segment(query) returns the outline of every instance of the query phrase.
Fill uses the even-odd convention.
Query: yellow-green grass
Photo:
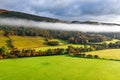
[[[27,48],[32,48],[37,47],[46,46],[45,43],[45,42],[44,38],[38,37],[33,37],[23,36],[25,37],[21,36],[11,36],[9,37],[13,40],[13,44],[16,48],[20,49]]]
[[[106,44],[113,43],[117,43],[115,42],[120,41],[119,39],[114,39],[110,41],[99,42],[95,43],[91,43],[94,44],[99,44],[108,43]]]
[[[111,43],[116,43],[118,41],[120,41],[120,40],[116,39],[114,39],[110,41],[106,41],[104,42],[108,44]]]
[[[0,30],[0,47],[5,46],[7,46],[7,40],[10,40],[8,38],[4,36],[4,31]]]
[[[99,55],[99,57],[109,59],[119,59],[120,61],[120,49],[106,49],[108,50],[103,50],[97,51],[87,52],[86,54]]]
[[[4,36],[0,36],[0,47],[5,46],[7,46],[7,42],[9,39],[8,38]]]
[[[69,42],[59,39],[51,39],[48,41],[58,41],[59,43],[59,45],[69,44],[67,43]]]
[[[33,48],[37,51],[41,50],[44,51],[50,49],[51,49],[64,48],[65,49],[69,47],[67,46],[79,47],[84,47],[84,45],[71,44],[66,44],[66,45],[54,46],[47,46],[45,47]]]
[[[95,59],[87,59],[64,56],[47,56],[45,57],[37,57],[13,59],[0,60],[0,80],[119,80],[120,78],[120,62],[116,61],[103,60]]]

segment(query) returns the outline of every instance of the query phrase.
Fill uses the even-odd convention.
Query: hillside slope
[[[30,20],[39,21],[52,22],[64,22],[64,21],[57,19],[45,17],[34,15],[21,12],[12,11],[8,11],[6,10],[0,9],[0,17],[7,18],[5,17],[10,18],[17,18]]]

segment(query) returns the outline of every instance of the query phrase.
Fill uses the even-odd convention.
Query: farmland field
[[[119,80],[120,76],[119,71],[120,73],[120,62],[116,61],[103,60],[95,59],[87,59],[71,57],[65,55],[63,56],[52,56],[38,57],[24,58],[14,59],[0,60],[0,80]]]
[[[51,40],[57,41],[61,44],[57,46],[49,46],[45,44],[46,42],[44,38],[40,37],[30,37],[24,36],[26,37],[20,36],[11,36],[9,37],[13,40],[13,44],[16,48],[20,49],[27,48],[33,48],[37,51],[42,50],[44,51],[50,48],[52,49],[61,48],[65,48],[65,50],[68,46],[79,47],[84,47],[84,45],[70,44],[69,44],[65,41],[57,39],[53,39]]]
[[[6,37],[2,36],[0,36],[0,47],[5,46],[7,46],[7,40],[10,40]]]
[[[54,46],[48,46],[44,47],[34,48],[36,51],[42,50],[43,51],[50,49],[63,48],[65,49],[69,47],[67,46],[79,47],[84,47],[84,45],[71,44],[66,44],[66,45]]]
[[[4,33],[1,29],[0,31],[0,47],[5,46],[7,46],[7,40],[10,40],[8,38],[4,36]]]
[[[24,36],[26,37],[16,36],[11,36],[9,37],[13,40],[13,44],[16,48],[20,49],[25,48],[30,48],[37,47],[46,46],[45,43],[45,42],[44,38],[38,37],[28,37]]]
[[[111,43],[115,43],[119,41],[120,41],[119,39],[113,39],[113,40],[101,42],[93,43],[90,44],[100,44],[107,43],[107,44]]]
[[[102,50],[98,51],[88,52],[86,54],[99,55],[99,57],[109,59],[119,59],[120,61],[120,49],[108,49],[106,50]]]

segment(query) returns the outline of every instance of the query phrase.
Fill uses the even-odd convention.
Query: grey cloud
[[[101,18],[103,18],[102,20],[108,20],[108,21],[110,20],[106,18],[115,19],[116,16],[120,16],[120,0],[11,0],[13,1],[9,0],[0,0],[0,8],[13,10],[20,11],[33,14],[44,16],[57,18],[69,20],[101,20]],[[117,21],[120,21],[120,19],[117,19]],[[102,16],[107,16],[105,17]]]

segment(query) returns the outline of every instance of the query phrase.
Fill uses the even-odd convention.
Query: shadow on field
[[[51,64],[48,62],[44,62],[41,64],[46,65],[47,65],[47,66]]]

